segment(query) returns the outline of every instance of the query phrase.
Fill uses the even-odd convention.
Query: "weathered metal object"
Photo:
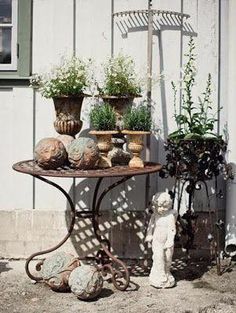
[[[82,122],[80,119],[80,114],[83,100],[84,96],[80,95],[81,96],[69,96],[57,97],[53,98],[56,114],[56,119],[54,122],[54,126],[56,131],[60,134],[64,134],[74,136],[81,130],[82,126]]]
[[[144,162],[144,168],[131,168],[126,165],[124,166],[115,166],[111,168],[104,169],[88,170],[84,170],[74,169],[70,167],[66,166],[53,170],[45,170],[39,167],[35,161],[31,160],[23,161],[17,163],[13,165],[13,169],[19,172],[33,175],[34,176],[39,176],[62,177],[74,177],[87,178],[91,177],[95,178],[104,177],[115,177],[130,176],[128,177],[134,176],[154,173],[160,171],[163,165],[157,163],[149,162]]]
[[[143,149],[144,145],[143,140],[143,136],[146,135],[150,134],[150,132],[144,131],[133,131],[125,130],[121,132],[129,136],[129,142],[128,147],[130,151],[131,151],[133,155],[130,161],[129,162],[129,167],[134,168],[142,168],[144,167],[144,163],[140,156],[141,152]]]
[[[209,216],[209,230],[213,235],[209,236],[210,248],[211,257],[216,259],[217,269],[217,273],[221,274],[220,255],[219,228],[215,226],[213,220],[207,181],[214,178],[215,182],[215,193],[216,197],[219,197],[217,182],[217,178],[221,173],[225,175],[227,164],[224,155],[227,148],[226,142],[220,138],[213,137],[209,138],[199,137],[201,138],[176,140],[169,138],[165,145],[165,150],[167,151],[166,160],[166,164],[160,172],[160,176],[163,178],[170,176],[176,178],[176,186],[181,184],[181,188],[179,188],[177,199],[178,213],[180,210],[182,198],[185,189],[188,194],[188,208],[186,212],[183,216],[178,218],[178,221],[186,237],[185,247],[187,254],[193,246],[195,233],[195,226],[197,215],[192,212],[192,205],[195,192],[203,187],[205,190],[207,198],[207,204]],[[218,208],[214,209],[216,221],[218,221]],[[186,226],[185,228],[181,224],[184,220]]]
[[[170,139],[168,139],[165,145],[165,149],[167,152],[166,158],[167,162],[163,171],[163,176],[171,175],[170,176],[185,180],[202,181],[208,180],[219,175],[223,171],[226,164],[224,154],[227,148],[227,144],[221,139],[217,138],[199,138],[197,139],[181,140],[177,141]]]
[[[127,166],[119,166],[106,169],[96,170],[87,170],[87,171],[72,169],[68,167],[62,169],[46,171],[42,169],[33,161],[22,161],[12,166],[14,170],[31,175],[59,189],[65,196],[69,202],[72,213],[71,223],[67,234],[61,242],[53,248],[32,254],[27,260],[25,267],[27,275],[32,279],[38,281],[42,280],[42,277],[35,277],[29,270],[29,264],[34,257],[54,251],[62,245],[70,236],[73,230],[75,221],[75,207],[71,198],[65,190],[55,183],[41,176],[62,177],[88,177],[95,177],[99,178],[95,187],[92,205],[92,211],[88,212],[88,214],[81,214],[87,212],[79,212],[78,217],[81,218],[91,218],[93,227],[94,233],[102,248],[97,253],[96,260],[98,264],[98,268],[104,276],[111,275],[111,279],[115,287],[120,290],[126,290],[129,284],[130,279],[129,276],[129,272],[124,262],[115,257],[111,252],[111,248],[109,240],[101,235],[101,231],[99,227],[99,220],[101,203],[106,194],[116,187],[134,176],[158,172],[161,168],[161,164],[151,163],[145,163],[145,168],[135,169],[130,168]],[[98,196],[99,192],[99,188],[104,177],[123,177],[122,178],[109,186]],[[35,268],[40,271],[41,263]]]
[[[102,289],[103,283],[103,278],[100,272],[96,268],[96,267],[89,265],[82,265],[71,272],[69,279],[69,285],[71,289],[71,290],[79,299],[84,300],[90,300],[96,298],[100,293]]]
[[[99,151],[97,145],[93,139],[85,137],[80,137],[71,142],[71,143],[68,147],[68,157],[69,161],[74,168],[85,170],[88,169],[93,169],[99,159]]]
[[[113,134],[117,134],[119,132],[115,131],[97,131],[93,130],[89,132],[89,133],[93,135],[96,135],[98,143],[97,141],[97,143],[100,153],[100,158],[98,163],[98,167],[101,168],[107,168],[112,167],[112,163],[110,158],[108,158],[108,153],[111,149],[112,145],[111,140]]]
[[[104,102],[108,103],[113,107],[116,114],[116,126],[118,130],[124,129],[123,128],[123,115],[130,105],[131,106],[135,97],[135,96],[115,96],[103,95],[101,96]],[[140,96],[138,95],[136,96],[138,97]]]
[[[45,138],[40,140],[37,144],[35,148],[34,155],[35,160],[39,166],[45,169],[55,169],[63,165],[65,162],[67,158],[67,153],[65,148],[62,142],[59,140],[55,138]]]
[[[124,134],[118,133],[120,134],[113,135],[112,138],[112,142],[113,146],[112,150],[108,153],[108,156],[111,160],[113,165],[128,165],[129,162],[131,158],[130,153],[127,151],[123,150],[123,147],[126,142],[126,138],[125,138]]]
[[[51,287],[54,291],[67,291],[69,288],[68,282],[70,274],[74,269],[80,265],[80,262],[78,258],[76,258],[72,255],[68,254],[64,252],[58,252],[44,261],[41,268],[41,274],[43,279],[45,283]]]

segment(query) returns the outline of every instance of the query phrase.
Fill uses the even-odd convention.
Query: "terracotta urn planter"
[[[56,131],[60,134],[75,136],[78,132],[79,133],[82,127],[82,122],[80,119],[80,115],[82,104],[84,97],[83,93],[82,95],[74,96],[69,96],[55,97],[53,98],[56,114],[56,119],[54,122],[54,127]]]
[[[99,151],[100,151],[100,158],[98,163],[98,167],[101,168],[107,168],[112,167],[112,163],[110,158],[108,157],[108,153],[112,148],[112,135],[118,134],[118,131],[99,131],[93,130],[89,132],[89,133],[93,135],[96,135],[98,143],[97,143]]]
[[[143,139],[144,135],[148,135],[152,132],[146,131],[141,131],[123,130],[122,133],[129,136],[129,142],[128,147],[130,151],[131,151],[133,156],[129,162],[129,167],[136,168],[142,168],[144,167],[144,163],[140,156],[141,152],[142,151],[144,146]]]

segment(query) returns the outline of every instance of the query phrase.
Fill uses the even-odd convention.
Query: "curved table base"
[[[101,203],[106,194],[119,185],[123,183],[133,176],[126,176],[119,180],[114,183],[105,189],[98,198],[98,191],[101,184],[103,178],[99,178],[95,188],[92,207],[92,222],[95,235],[97,239],[100,243],[102,248],[98,252],[96,258],[98,264],[99,264],[98,268],[102,271],[103,276],[107,276],[109,273],[114,286],[118,289],[122,291],[126,290],[129,284],[130,280],[129,272],[124,262],[115,257],[111,252],[111,246],[110,242],[107,238],[103,238],[100,234],[101,234],[99,227],[99,220]]]
[[[44,182],[53,186],[59,190],[64,194],[68,201],[70,205],[72,216],[70,226],[66,235],[57,245],[53,247],[33,254],[26,260],[25,269],[27,274],[32,280],[39,281],[43,279],[44,278],[35,276],[30,272],[29,267],[29,263],[37,256],[49,253],[54,251],[63,245],[67,240],[70,236],[74,228],[76,212],[75,207],[72,200],[65,190],[57,184],[49,180],[37,175],[31,175],[43,181]],[[40,262],[36,264],[36,271],[40,271],[43,261],[40,261]]]
[[[111,246],[110,242],[107,238],[103,238],[100,234],[99,223],[100,209],[101,203],[106,194],[114,188],[127,180],[131,178],[131,176],[127,176],[107,187],[98,198],[98,192],[103,178],[99,178],[95,188],[92,207],[92,212],[91,216],[94,233],[97,239],[101,245],[101,249],[98,251],[95,259],[98,264],[97,268],[101,271],[103,276],[111,275],[111,279],[114,286],[118,289],[122,291],[126,290],[129,284],[130,280],[129,272],[124,262],[115,257],[111,252]],[[36,178],[48,184],[53,186],[63,193],[69,202],[72,216],[70,226],[68,231],[66,235],[62,240],[62,241],[55,246],[49,249],[34,253],[26,260],[25,269],[27,274],[32,280],[39,281],[43,280],[43,278],[39,276],[35,276],[30,272],[29,265],[32,260],[37,256],[49,253],[54,251],[63,245],[71,235],[74,228],[76,213],[75,206],[71,198],[67,192],[63,188],[57,184],[45,178],[38,175],[31,175]],[[40,271],[43,261],[41,261],[36,264],[36,270]],[[82,213],[79,217],[83,218]]]

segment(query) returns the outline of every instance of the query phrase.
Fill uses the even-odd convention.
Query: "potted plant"
[[[177,114],[176,101],[177,90],[176,86],[172,81],[172,86],[174,93],[174,105],[175,111],[174,116],[177,126],[177,130],[169,134],[165,147],[167,151],[165,171],[161,173],[162,177],[168,174],[177,178],[187,180],[190,182],[186,190],[191,193],[198,181],[204,181],[218,175],[225,163],[223,154],[226,150],[226,144],[222,137],[214,132],[214,128],[215,124],[218,120],[217,115],[219,111],[213,112],[211,98],[211,76],[209,73],[207,78],[206,88],[202,96],[198,97],[198,101],[194,101],[192,94],[195,83],[196,70],[195,63],[196,57],[194,53],[195,47],[192,37],[189,42],[189,52],[185,55],[188,59],[184,67],[182,100],[181,113]]]
[[[97,84],[98,86],[99,97],[101,97],[105,102],[110,104],[114,109],[116,113],[116,127],[119,131],[123,129],[123,114],[132,103],[134,98],[140,96],[141,88],[135,72],[135,65],[133,60],[131,57],[124,55],[120,53],[115,57],[113,57],[107,60],[103,67],[104,74],[104,78],[102,84]],[[119,165],[127,165],[130,159],[130,154],[122,149],[125,142],[124,134],[120,133],[115,135],[114,134],[112,139],[113,145],[113,150],[109,154],[112,160],[112,163]]]
[[[144,105],[140,105],[140,106],[132,108],[130,107],[124,115],[124,130],[121,132],[129,136],[129,140],[128,149],[132,152],[133,156],[129,163],[129,167],[140,168],[144,167],[144,163],[140,156],[140,154],[143,149],[144,144],[143,143],[143,136],[150,134],[150,131],[152,123],[151,116],[151,112],[148,107]]]
[[[116,57],[111,57],[104,65],[104,81],[102,86],[98,86],[99,95],[102,99],[108,103],[115,109],[116,115],[116,124],[118,129],[122,129],[122,117],[128,106],[132,103],[134,98],[140,96],[141,89],[140,84],[137,79],[137,76],[135,72],[135,65],[133,60],[131,57],[120,54]]]
[[[112,166],[111,160],[107,156],[112,146],[111,142],[111,138],[113,134],[117,134],[119,132],[115,130],[116,126],[116,122],[115,111],[109,104],[105,103],[103,104],[94,106],[90,113],[90,122],[93,128],[90,132],[90,134],[96,135],[98,142],[98,147],[101,155],[98,166],[100,168],[107,168]]]
[[[34,75],[31,79],[31,86],[38,89],[45,98],[53,98],[56,114],[56,119],[54,123],[54,127],[59,134],[64,134],[74,136],[81,130],[82,124],[80,117],[81,108],[84,96],[88,96],[84,93],[89,84],[88,65],[79,58],[73,57],[70,59],[63,59],[60,65],[53,68],[50,73],[41,75]]]

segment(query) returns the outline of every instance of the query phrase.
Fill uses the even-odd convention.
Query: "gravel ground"
[[[118,312],[137,313],[176,313],[236,313],[236,266],[234,265],[231,271],[225,273],[221,276],[217,276],[215,268],[211,268],[203,261],[186,263],[180,260],[175,261],[173,268],[173,273],[176,278],[177,283],[174,288],[162,290],[149,286],[147,274],[142,268],[131,264],[132,273],[130,286],[127,291],[121,292],[115,289],[111,284],[106,281],[102,292],[97,300],[86,302],[78,300],[72,293],[55,293],[42,283],[33,284],[24,272],[24,261],[16,261],[0,260],[0,313],[57,313],[61,312],[66,313],[86,313],[91,312],[114,313]]]

